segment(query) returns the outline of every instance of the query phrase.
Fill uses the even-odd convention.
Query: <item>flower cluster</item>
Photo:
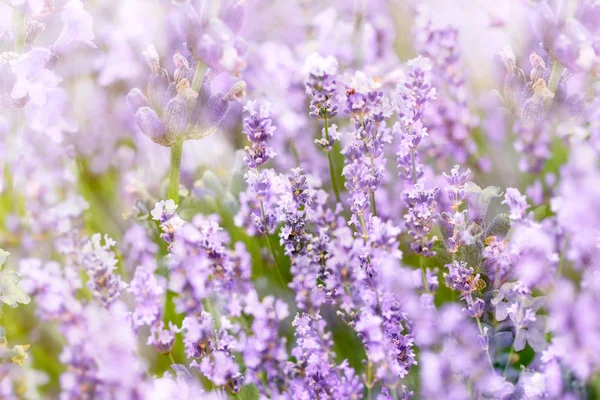
[[[0,0],[0,105],[11,112],[0,114],[0,399],[303,399],[343,400],[478,399],[585,399],[600,398],[600,236],[600,5],[599,1],[467,2],[460,7],[438,1],[432,9],[416,1],[278,1]]]

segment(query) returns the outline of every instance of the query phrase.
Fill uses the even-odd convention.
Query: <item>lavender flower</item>
[[[270,104],[259,104],[250,100],[243,109],[250,114],[244,120],[244,132],[251,144],[251,147],[245,147],[246,155],[244,159],[249,168],[254,169],[258,168],[263,165],[276,155],[273,149],[267,145],[267,140],[272,136],[276,129],[272,124],[270,108]]]
[[[127,290],[136,297],[136,308],[131,316],[134,328],[137,329],[144,325],[151,326],[158,322],[161,316],[162,307],[164,302],[162,297],[165,293],[164,286],[159,283],[160,282],[154,274],[152,270],[147,270],[144,268],[138,268],[135,273],[134,277]]]
[[[127,285],[122,281],[120,276],[114,274],[118,262],[114,254],[110,249],[117,243],[106,235],[104,238],[104,244],[101,243],[103,237],[99,234],[94,234],[86,244],[82,250],[82,262],[83,266],[87,272],[89,279],[86,286],[92,291],[95,298],[100,301],[102,305],[108,308],[115,302]]]
[[[51,57],[51,53],[47,48],[37,47],[29,51],[29,52],[10,62],[12,71],[16,76],[16,81],[12,89],[11,95],[11,99],[18,100],[28,96],[32,104],[42,106],[46,105],[47,93],[58,85],[63,80],[46,67]]]
[[[437,219],[436,207],[437,203],[435,199],[439,189],[428,190],[424,190],[420,185],[416,185],[413,189],[405,194],[405,201],[409,207],[409,211],[404,217],[408,229],[408,233],[412,236],[413,240],[411,244],[411,249],[417,253],[429,257],[436,254],[432,249],[433,245],[437,238],[435,236],[431,238],[428,237]]]
[[[330,56],[323,58],[317,53],[312,53],[306,60],[304,65],[303,72],[306,77],[305,84],[307,94],[311,97],[310,112],[311,116],[319,119],[326,118],[330,119],[336,116],[338,106],[333,103],[337,85],[336,78],[338,67],[338,62],[334,57]]]
[[[448,273],[444,273],[444,277],[446,281],[446,285],[451,289],[459,291],[464,297],[468,296],[473,292],[479,290],[480,279],[480,275],[474,273],[474,269],[467,266],[466,262],[455,261],[454,263],[447,266],[449,271]]]
[[[296,358],[295,364],[290,363],[287,367],[287,372],[291,380],[291,394],[295,397],[315,396],[329,398],[336,393],[350,392],[349,398],[358,397],[362,390],[362,386],[357,376],[353,375],[344,363],[338,366],[332,364],[330,351],[331,347],[331,334],[324,332],[324,322],[318,313],[315,317],[306,314],[296,316],[292,324],[295,329],[296,345],[292,351],[292,355]]]

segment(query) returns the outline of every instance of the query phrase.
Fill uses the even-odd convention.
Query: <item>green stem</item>
[[[299,154],[295,145],[292,141],[290,144],[290,148],[294,157],[296,167],[299,167],[300,165],[300,159]]]
[[[284,289],[287,289],[287,285],[285,279],[284,279],[280,269],[277,255],[275,249],[271,240],[269,232],[267,230],[266,214],[264,209],[264,205],[262,200],[260,200],[260,205],[261,215],[263,222],[265,226],[265,235],[267,243],[274,260],[275,268],[277,272],[280,282]]]
[[[361,213],[359,216],[363,232],[363,239],[366,241],[368,241],[369,237],[367,232],[365,218],[364,220],[364,215]]]
[[[456,300],[456,291],[452,290],[451,293],[451,298],[453,302]],[[456,252],[453,252],[452,255],[452,263],[453,265],[456,259]]]
[[[194,76],[192,80],[191,86],[193,90],[197,92],[199,91],[202,84],[204,67],[202,63],[203,62],[198,61],[196,65]]]
[[[371,400],[371,390],[374,385],[373,386],[372,377],[372,365],[371,361],[368,361],[367,367],[366,378],[365,386],[367,387],[367,399]]]
[[[209,297],[207,297],[202,300],[203,306],[206,312],[210,314],[215,323],[215,328],[217,332],[220,331],[221,327],[221,318],[220,314],[217,309],[213,306],[211,301]],[[215,339],[217,339],[218,334],[215,334]]]
[[[336,178],[335,167],[334,165],[332,151],[327,151],[328,161],[329,165],[330,175],[332,186],[337,202],[340,203],[341,201],[337,182]],[[326,116],[324,116],[324,123],[325,139],[329,142],[328,122]]]
[[[375,196],[374,192],[370,189],[369,188],[370,195],[370,199],[372,208],[372,212],[374,216],[377,216],[377,210],[375,200]],[[375,175],[374,161],[372,157],[370,158],[371,174],[374,179]]]
[[[548,89],[552,92],[554,96],[550,96],[545,102],[546,109],[549,109],[551,106],[557,91],[561,76],[564,68],[557,59],[553,64],[550,76],[548,82]]]
[[[171,352],[167,353],[167,354],[171,363],[172,364],[176,364],[176,363],[173,357]]]
[[[484,332],[480,321],[480,318],[476,316],[475,318],[478,326],[479,333],[482,337],[484,336]],[[485,351],[487,358],[487,359],[492,370],[493,372],[494,370],[493,363],[489,354],[489,352],[487,348]],[[474,304],[473,300],[472,295],[473,294],[469,293],[469,297],[471,304]]]
[[[514,355],[513,344],[511,344],[510,350],[508,356],[506,364],[503,371],[503,376],[505,377],[508,371],[508,369],[511,364],[511,360],[513,353]]]
[[[557,276],[561,276],[565,261],[565,255],[567,248],[568,243],[568,239],[569,238],[565,237],[562,249],[561,248],[560,258],[557,270]]]
[[[429,289],[427,280],[426,271],[424,263],[424,258],[423,256],[419,256],[419,264],[421,271],[423,284],[424,286],[424,290],[425,290],[427,294],[431,294],[430,290]]]
[[[171,158],[170,162],[169,183],[167,195],[167,199],[172,199],[177,205],[179,202],[179,193],[180,173],[183,141],[177,140],[171,147]]]
[[[14,41],[14,51],[19,54],[24,45],[25,33],[25,18],[23,14],[14,8],[12,10],[12,29],[14,36],[15,34]]]
[[[415,158],[415,151],[413,148],[411,151],[411,156],[412,172],[412,176],[413,184],[416,185],[417,183],[416,165]]]

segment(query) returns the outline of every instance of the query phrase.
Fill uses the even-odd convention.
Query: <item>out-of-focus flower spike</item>
[[[218,16],[233,32],[237,34],[240,30],[243,24],[245,11],[244,4],[244,0],[221,0]]]

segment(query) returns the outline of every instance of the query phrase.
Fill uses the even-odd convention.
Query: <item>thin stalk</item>
[[[206,312],[209,313],[215,322],[215,328],[217,333],[215,335],[215,340],[219,339],[218,338],[218,332],[221,328],[221,317],[219,311],[214,307],[213,306],[211,301],[209,297],[207,297],[202,300],[203,306]]]
[[[198,92],[202,84],[202,81],[204,73],[204,66],[199,60],[196,65],[196,67],[194,75],[191,86],[194,91]]]
[[[300,165],[300,159],[299,154],[295,145],[292,141],[290,144],[290,148],[294,157],[296,167],[299,167]]]
[[[275,266],[280,282],[284,289],[287,289],[287,284],[286,284],[282,274],[280,268],[277,255],[268,231],[265,231],[265,235],[268,247],[273,257]],[[260,200],[260,207],[262,220],[266,230],[267,221],[266,220],[266,214],[264,209],[264,205],[262,200]]]
[[[12,29],[14,36],[14,51],[19,54],[22,49],[24,44],[25,34],[25,16],[20,12],[13,7],[12,14]]]
[[[411,149],[411,157],[412,171],[412,175],[413,185],[416,185],[417,183],[416,165],[415,158],[415,150],[413,149]]]
[[[513,343],[511,343],[511,345],[507,360],[506,364],[503,371],[503,377],[505,377],[508,371],[508,369],[511,364],[511,359],[514,353],[513,347]]]
[[[377,216],[377,211],[376,207],[374,191],[370,189],[369,189],[371,208],[371,210],[374,216]],[[370,157],[370,166],[371,176],[375,179],[375,175],[374,160],[372,156]],[[359,115],[359,119],[361,127],[365,130],[365,127],[364,120],[362,115]]]
[[[483,329],[481,323],[480,318],[476,316],[475,318],[478,326],[479,333],[483,338],[484,334]],[[486,348],[485,352],[490,366],[492,370],[493,372],[494,370],[493,363],[489,354],[488,348],[487,350]],[[471,304],[473,304],[473,300],[472,295],[473,294],[469,293],[469,297]]]
[[[568,243],[568,239],[566,236],[561,250],[559,262],[557,270],[557,276],[560,276],[562,273],[565,261],[565,255],[567,248]]]
[[[176,363],[173,357],[171,352],[167,353],[167,354],[171,363],[172,364],[176,364]]]
[[[368,361],[366,375],[366,380],[365,385],[367,388],[367,399],[371,400],[371,390],[373,386],[374,386],[372,380],[371,382],[372,376],[372,365],[371,361]]]
[[[364,215],[361,213],[359,216],[363,232],[362,236],[365,241],[368,241],[369,237],[367,232],[365,218],[364,220]]]
[[[419,256],[419,265],[421,270],[422,278],[424,289],[428,295],[432,293],[430,292],[427,280],[426,271],[424,263],[424,258],[423,256]]]
[[[169,183],[167,195],[167,198],[173,200],[177,205],[179,201],[179,193],[180,173],[183,141],[177,140],[171,147],[171,158],[170,162]]]
[[[328,159],[330,175],[332,186],[337,202],[340,203],[341,201],[336,176],[332,153],[331,151],[327,151],[327,155]],[[325,139],[329,142],[328,121],[326,116],[323,116],[324,122]]]
[[[554,96],[550,96],[545,103],[547,109],[549,109],[552,104],[554,98],[556,94],[562,73],[564,69],[561,63],[556,59],[553,64],[550,76],[548,82],[548,88]]]
[[[377,216],[377,210],[375,200],[375,195],[373,190],[369,189],[370,195],[370,199],[372,208],[372,212],[374,216]],[[371,174],[374,178],[375,174],[374,161],[372,157],[370,157]]]
[[[456,299],[456,293],[453,289],[451,292],[451,297],[452,301],[455,301]],[[456,259],[456,252],[453,252],[452,255],[452,263],[453,265]]]

